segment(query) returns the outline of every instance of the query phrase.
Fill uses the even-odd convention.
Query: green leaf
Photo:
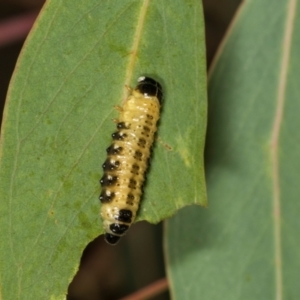
[[[206,166],[209,209],[186,208],[167,223],[167,254],[170,265],[169,273],[174,299],[252,299],[298,299],[300,294],[299,280],[300,276],[299,239],[300,224],[299,213],[300,209],[299,176],[300,165],[299,132],[300,124],[298,115],[300,110],[299,95],[300,91],[298,82],[300,77],[299,54],[300,8],[296,1],[278,1],[275,6],[269,1],[247,1],[242,5],[224,46],[220,50],[219,56],[209,83],[209,112]]]
[[[202,9],[200,1],[103,1],[89,0],[78,2],[53,0],[48,1],[25,45],[9,89],[2,130],[0,172],[1,214],[0,225],[2,236],[0,246],[1,268],[1,299],[62,299],[67,290],[67,286],[77,269],[81,253],[85,245],[103,231],[99,214],[100,204],[98,198],[100,191],[99,183],[106,154],[105,149],[111,144],[111,134],[116,129],[112,120],[119,115],[113,106],[120,105],[127,95],[126,85],[135,86],[137,78],[142,75],[150,75],[160,81],[164,89],[164,100],[159,130],[144,197],[138,219],[157,222],[174,214],[179,208],[192,203],[206,204],[203,164],[203,149],[206,124],[206,89],[204,40]]]

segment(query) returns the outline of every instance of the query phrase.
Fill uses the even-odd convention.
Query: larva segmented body
[[[113,142],[107,150],[108,157],[103,165],[104,174],[100,181],[102,189],[99,199],[102,202],[101,211],[105,232],[105,239],[110,244],[116,244],[122,235],[124,235],[135,219],[139,206],[142,193],[142,188],[144,181],[155,133],[157,129],[157,124],[160,114],[160,107],[162,99],[162,88],[160,84],[151,78],[145,77],[140,77],[136,88],[131,93],[122,107],[118,107],[120,115],[117,121],[117,131],[112,134]]]

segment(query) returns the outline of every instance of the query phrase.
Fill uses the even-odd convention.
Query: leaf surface
[[[63,299],[69,283],[77,268],[81,253],[87,243],[103,232],[99,214],[100,204],[98,198],[100,191],[99,183],[106,154],[105,149],[111,144],[111,135],[115,130],[115,124],[111,121],[119,115],[113,106],[122,104],[128,93],[124,85],[135,86],[137,78],[142,75],[152,76],[162,83],[165,95],[159,131],[144,196],[138,219],[155,223],[175,213],[179,208],[192,203],[206,204],[203,165],[203,150],[206,122],[206,81],[202,6],[196,1],[100,1],[91,0],[76,2],[69,0],[53,0],[47,2],[25,45],[9,89],[2,130],[0,171],[1,183],[0,229],[2,234],[1,251],[1,299]]]
[[[300,120],[297,115],[300,109],[299,94],[299,51],[300,7],[297,1],[283,1],[272,6],[269,1],[245,1],[240,10],[218,58],[209,83],[209,113],[207,143],[206,168],[209,208],[205,209],[188,207],[182,211],[167,223],[167,253],[170,266],[169,273],[174,299],[208,299],[212,300],[255,299],[298,299],[300,294],[299,280],[300,274],[299,248],[300,244],[299,233],[300,228],[299,175],[300,163],[299,134]]]

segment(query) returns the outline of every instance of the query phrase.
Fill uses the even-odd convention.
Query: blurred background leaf
[[[189,207],[181,211],[166,224],[166,250],[169,269],[168,269],[173,299],[283,299],[299,299],[300,289],[298,282],[300,275],[299,248],[300,244],[299,233],[300,228],[299,215],[299,171],[300,167],[299,150],[299,83],[299,50],[300,9],[295,0],[272,3],[265,1],[245,1],[237,15],[211,74],[209,85],[209,106],[208,129],[206,149],[206,169],[209,209]]]
[[[125,84],[134,86],[138,75],[150,75],[162,82],[165,93],[165,101],[151,171],[148,177],[144,200],[140,210],[139,220],[157,222],[174,214],[176,210],[188,204],[206,204],[203,162],[203,152],[206,123],[206,85],[205,72],[204,29],[201,4],[194,0],[189,5],[181,1],[120,1],[116,2],[92,0],[81,2],[51,0],[45,5],[26,43],[15,70],[8,94],[2,128],[0,189],[2,200],[0,208],[2,237],[1,250],[1,281],[3,299],[37,299],[50,297],[63,298],[69,283],[76,270],[82,250],[93,239],[102,232],[99,216],[99,180],[106,154],[105,150],[111,142],[111,134],[116,128],[111,120],[118,116],[112,106],[120,104],[127,94]]]

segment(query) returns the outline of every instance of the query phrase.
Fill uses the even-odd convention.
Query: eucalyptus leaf
[[[298,115],[300,110],[299,55],[300,8],[296,1],[280,1],[275,3],[270,1],[244,1],[233,23],[211,74],[209,85],[209,109],[206,164],[206,171],[209,205],[209,209],[193,208],[185,209],[167,223],[167,238],[166,249],[169,265],[168,271],[172,288],[173,299],[229,299],[257,300],[274,299],[300,299],[300,265],[299,254],[300,240],[299,236],[300,226],[299,213],[300,209],[299,174],[300,167],[299,144],[300,136],[299,131],[300,123]]]
[[[4,115],[1,140],[0,183],[1,202],[0,211],[0,224],[2,239],[0,244],[1,268],[1,299],[63,299],[68,285],[76,271],[84,245],[103,232],[99,211],[100,207],[99,198],[100,191],[99,180],[102,174],[101,166],[106,156],[106,148],[111,144],[111,135],[116,129],[112,120],[119,116],[113,105],[121,105],[128,93],[126,85],[134,87],[139,76],[144,75],[153,77],[162,84],[164,91],[164,100],[159,131],[143,200],[138,219],[156,223],[174,214],[179,208],[192,203],[206,205],[203,159],[203,151],[206,126],[206,89],[204,41],[202,7],[200,1],[135,1],[131,0],[113,1],[88,0],[75,2],[70,0],[52,0],[47,2],[25,44],[10,85]]]

